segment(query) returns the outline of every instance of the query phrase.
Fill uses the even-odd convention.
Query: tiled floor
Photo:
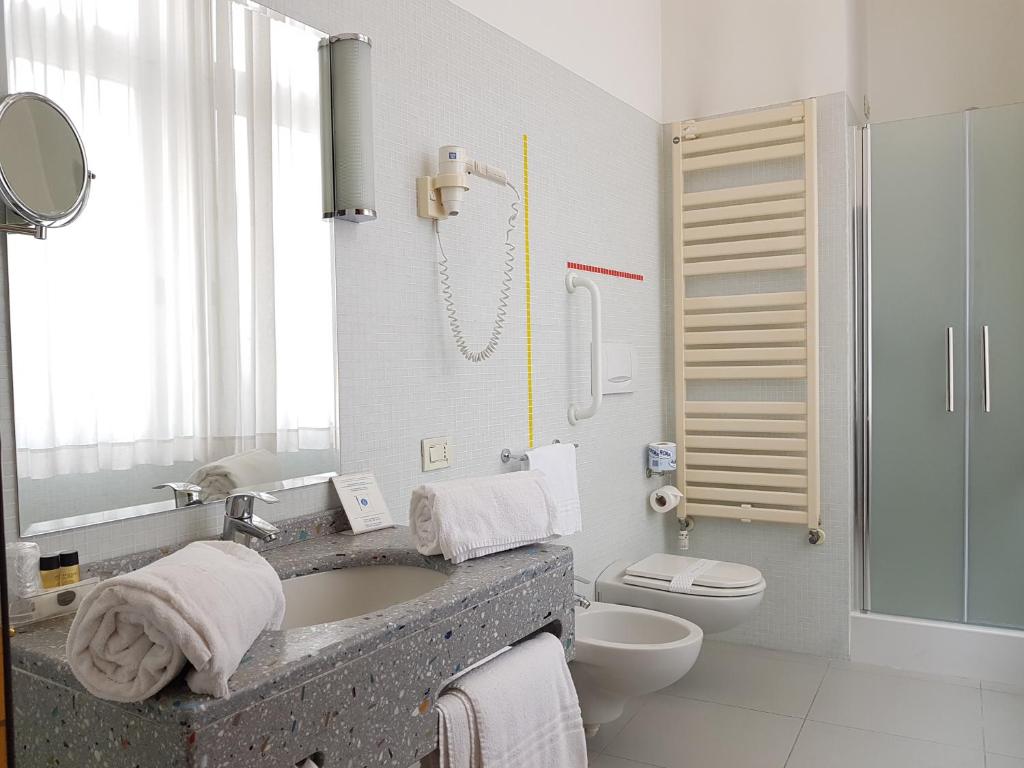
[[[589,743],[591,768],[870,768],[1024,768],[1024,691],[972,680],[939,678],[707,640],[695,667],[676,685],[631,704],[621,719],[603,727]]]

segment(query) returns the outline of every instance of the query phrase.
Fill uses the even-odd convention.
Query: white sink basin
[[[448,578],[445,574],[426,568],[401,565],[382,565],[378,566],[355,566],[286,579],[282,583],[287,606],[282,629],[305,627],[363,615],[414,599],[445,583]]]

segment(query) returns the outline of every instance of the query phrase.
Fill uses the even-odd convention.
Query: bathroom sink
[[[448,581],[448,575],[426,568],[400,565],[382,565],[378,566],[355,566],[286,579],[282,583],[287,606],[282,629],[305,627],[354,617],[378,611],[417,598]]]

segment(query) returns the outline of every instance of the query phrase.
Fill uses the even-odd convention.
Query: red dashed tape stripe
[[[644,281],[644,276],[639,273],[634,273],[617,270],[575,262],[567,262],[567,268],[621,278],[639,281]]]

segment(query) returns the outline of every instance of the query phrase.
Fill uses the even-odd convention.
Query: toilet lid
[[[722,590],[745,589],[759,585],[764,578],[758,569],[745,565],[717,560],[713,565],[696,575],[693,580],[694,587],[704,587]],[[697,558],[665,554],[653,554],[626,568],[626,576],[669,582],[677,575],[698,563]]]
[[[695,584],[684,593],[690,595],[725,599],[743,597],[757,594],[766,590],[766,582],[762,579],[757,583],[747,587],[726,589],[702,586]],[[663,580],[625,574],[621,580],[624,584],[658,590],[675,594],[670,587],[671,582]]]

